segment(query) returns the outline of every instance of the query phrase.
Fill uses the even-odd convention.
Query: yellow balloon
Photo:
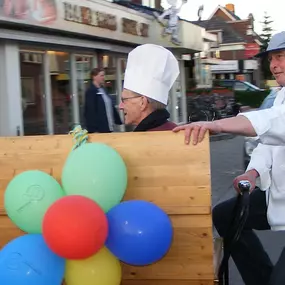
[[[122,272],[120,263],[118,259],[105,247],[104,247],[90,258],[82,260],[67,260],[66,264],[65,281],[66,285],[120,285],[122,277]]]

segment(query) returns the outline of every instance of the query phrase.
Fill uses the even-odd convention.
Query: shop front
[[[19,0],[0,4],[0,63],[0,136],[60,134],[67,134],[75,124],[84,124],[83,116],[84,96],[86,89],[90,83],[90,70],[95,67],[104,67],[106,76],[106,89],[113,99],[115,104],[119,105],[128,52],[139,44],[150,43],[160,44],[172,50],[180,61],[181,74],[172,92],[169,108],[172,117],[178,122],[186,118],[177,114],[187,108],[179,103],[185,94],[184,64],[181,58],[182,54],[199,50],[203,40],[202,29],[189,23],[183,24],[181,46],[174,45],[166,38],[161,36],[161,26],[149,15],[137,12],[107,1],[92,1],[82,0],[79,5],[77,0],[55,1],[29,1]],[[183,39],[183,33],[190,28],[194,30],[196,39],[191,43],[188,38]],[[125,127],[121,126],[117,131],[126,131]]]

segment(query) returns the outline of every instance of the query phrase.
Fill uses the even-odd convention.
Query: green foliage
[[[270,92],[270,90],[267,90],[263,91],[235,91],[235,100],[238,104],[239,103],[244,106],[249,106],[252,108],[259,108],[263,101]]]
[[[261,23],[263,26],[262,30],[262,34],[259,36],[262,38],[262,42],[263,44],[261,47],[261,52],[266,51],[267,48],[270,40],[272,36],[273,30],[272,26],[273,21],[269,15],[267,15],[267,12],[265,12],[263,21]],[[265,79],[272,79],[272,75],[269,68],[269,63],[267,57],[261,59],[261,65],[264,78]]]
[[[262,37],[264,45],[267,47],[272,36],[273,28],[272,29],[271,25],[273,22],[273,21],[269,15],[268,16],[266,11],[264,14],[264,18],[262,22],[261,23],[263,26],[262,30],[262,34],[260,36]]]

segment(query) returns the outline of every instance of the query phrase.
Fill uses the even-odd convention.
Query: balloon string
[[[71,134],[73,138],[73,150],[74,150],[80,146],[88,141],[88,131],[84,129],[84,130],[82,129],[80,125],[76,125],[73,130],[68,133]]]

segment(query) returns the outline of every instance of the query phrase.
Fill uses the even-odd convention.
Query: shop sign
[[[220,64],[214,65],[211,66],[211,68],[212,72],[223,71],[232,71],[234,72],[239,70],[238,63],[238,61],[236,60],[222,60]]]
[[[124,9],[119,9],[114,5],[107,3],[103,5],[94,1],[88,0],[37,0],[37,5],[34,5],[32,0],[6,0],[12,5],[4,6],[0,6],[0,21],[6,21],[16,23],[22,25],[32,25],[40,27],[65,31],[81,34],[96,36],[102,38],[107,38],[122,41],[130,41],[134,43],[140,44],[142,39],[151,36],[150,25],[151,21],[142,16],[135,15]],[[22,2],[26,4],[21,5]]]
[[[73,4],[67,2],[63,2],[64,8],[64,20],[67,21],[88,25],[110,30],[115,31],[117,30],[117,19],[115,15],[113,15],[95,10],[91,9],[91,8]]]
[[[260,46],[256,43],[249,43],[245,44],[245,57],[248,58],[252,58],[257,54],[258,54],[260,50]]]
[[[144,23],[141,23],[137,21],[126,18],[122,18],[122,32],[136,36],[144,37],[148,37],[149,35],[149,25]]]

